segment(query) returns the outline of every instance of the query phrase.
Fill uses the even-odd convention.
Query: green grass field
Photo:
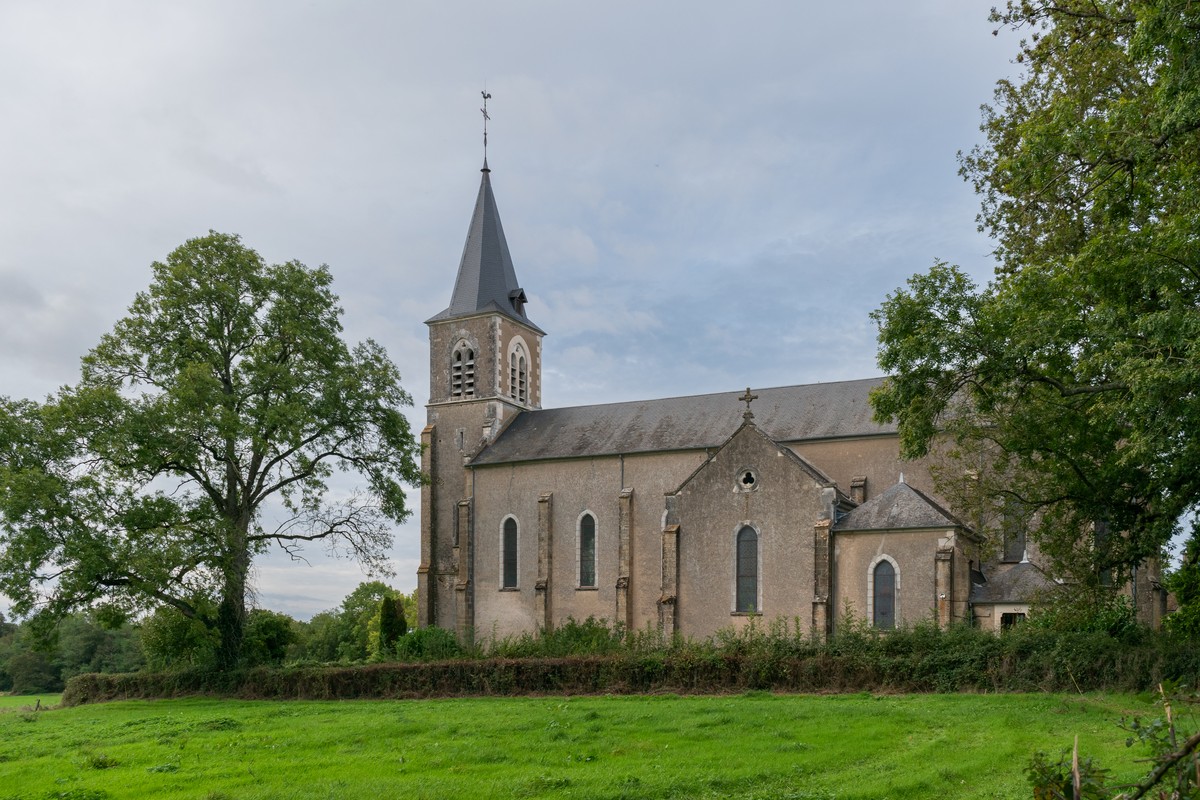
[[[259,798],[538,798],[1029,798],[1023,771],[1033,750],[1061,751],[1079,734],[1081,753],[1098,757],[1119,775],[1136,776],[1138,751],[1124,748],[1125,734],[1114,724],[1124,714],[1154,715],[1157,709],[1149,697],[1037,695],[781,696],[755,693],[737,696],[701,697],[668,696],[324,702],[257,702],[202,699],[126,702],[31,712],[5,698],[0,705],[0,798],[182,798],[248,800]]]
[[[0,694],[0,712],[24,709],[33,709],[37,707],[39,702],[42,708],[57,706],[61,699],[61,694],[21,695],[8,695]]]

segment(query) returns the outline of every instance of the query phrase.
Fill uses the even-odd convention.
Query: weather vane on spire
[[[480,109],[483,117],[483,136],[484,160],[486,165],[487,151],[487,123],[490,119],[487,109],[487,101],[493,96],[484,89],[481,93],[483,100],[483,107]]]

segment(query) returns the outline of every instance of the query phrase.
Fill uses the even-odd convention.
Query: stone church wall
[[[458,500],[474,491],[474,567],[472,587],[476,636],[485,639],[536,632],[541,626],[590,617],[625,623],[636,630],[659,626],[665,496],[694,474],[681,496],[676,628],[685,635],[703,637],[723,628],[744,626],[752,617],[733,611],[735,537],[747,521],[759,532],[762,619],[812,620],[814,585],[813,526],[826,512],[820,483],[761,434],[738,436],[706,466],[707,452],[693,451],[510,464],[468,469],[462,493],[439,502],[439,515],[453,515]],[[882,546],[901,566],[900,619],[913,621],[928,617],[933,610],[936,535],[923,531],[879,534],[837,534],[834,539],[834,593],[829,612],[836,620],[850,599],[858,616],[866,616],[866,567]],[[841,472],[863,471],[873,492],[885,491],[895,460],[895,438],[819,444],[818,451]],[[594,516],[596,527],[596,588],[578,587],[578,524],[585,510]],[[501,529],[506,516],[515,517],[519,527],[518,587],[506,590],[500,587]],[[454,406],[438,406],[440,422],[450,433],[437,439],[449,458],[461,458],[454,446]],[[619,587],[622,501],[628,504],[628,588]],[[737,493],[737,472],[752,463],[760,484],[754,491]],[[444,592],[437,624],[454,629],[454,592]],[[966,586],[966,558],[955,561],[955,585]],[[631,488],[633,493],[623,501],[622,491]]]
[[[681,489],[677,503],[679,527],[677,629],[687,636],[705,637],[723,628],[743,628],[756,616],[768,621],[781,617],[797,621],[807,631],[812,620],[814,589],[814,525],[826,512],[822,483],[753,427],[745,427]],[[757,533],[758,567],[758,599],[754,615],[736,610],[736,542],[739,531],[747,525]],[[752,473],[753,483],[747,484],[746,473]]]
[[[475,589],[476,637],[501,637],[535,632],[548,621],[556,626],[571,617],[581,621],[590,616],[615,622],[618,611],[619,537],[623,483],[638,486],[632,498],[629,620],[634,628],[656,623],[660,562],[660,538],[665,491],[672,489],[704,459],[701,452],[628,457],[610,457],[516,464],[475,468]],[[594,516],[596,524],[596,588],[578,587],[578,523],[585,510]],[[501,531],[504,519],[511,514],[519,524],[518,586],[516,590],[500,588]],[[539,528],[544,523],[549,547],[539,547]],[[547,579],[539,601],[538,579],[544,574]]]
[[[845,493],[850,494],[853,478],[867,475],[866,495],[868,499],[885,491],[899,481],[900,474],[904,473],[906,482],[933,496],[933,482],[924,462],[904,462],[899,459],[896,435],[879,436],[787,443],[790,449],[816,466],[833,480]]]
[[[898,576],[898,589],[896,601],[896,625],[910,625],[929,620],[938,612],[940,594],[945,594],[946,613],[955,621],[966,621],[966,602],[970,587],[968,565],[971,554],[951,529],[943,530],[922,530],[837,532],[834,538],[833,618],[835,630],[848,609],[857,620],[871,622],[870,575],[879,558],[887,556],[894,562]],[[941,544],[952,549],[952,557],[940,581],[951,585],[939,586],[937,552]]]
[[[625,475],[627,487],[635,487],[633,498],[632,560],[634,575],[630,589],[631,627],[635,629],[657,628],[659,617],[658,607],[661,594],[662,538],[666,492],[672,492],[706,460],[707,453],[700,451],[625,456]]]
[[[430,409],[431,435],[424,458],[433,483],[423,489],[423,505],[428,494],[428,509],[423,509],[422,529],[424,538],[428,537],[429,554],[422,552],[422,561],[428,560],[430,573],[426,576],[434,596],[432,624],[452,630],[456,629],[456,591],[457,562],[454,557],[454,529],[458,503],[470,493],[466,484],[467,474],[462,466],[464,453],[471,436],[477,441],[481,434],[479,401],[469,403],[446,404]]]

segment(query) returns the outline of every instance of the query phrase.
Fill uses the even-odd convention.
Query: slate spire
[[[517,280],[490,181],[490,171],[485,156],[480,187],[462,255],[450,304],[447,308],[426,322],[433,322],[491,312],[500,313],[543,333],[525,314],[526,295]]]

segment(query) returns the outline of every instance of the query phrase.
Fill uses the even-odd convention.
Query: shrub
[[[424,627],[417,629],[398,639],[395,648],[396,657],[402,661],[428,661],[454,659],[464,655],[465,651],[451,631],[435,627]]]
[[[627,645],[621,626],[610,627],[606,620],[590,616],[581,622],[571,617],[555,628],[541,630],[538,635],[526,634],[492,641],[485,650],[487,656],[499,658],[544,658],[610,654],[623,651]]]
[[[1064,586],[1044,596],[1025,624],[1044,629],[1063,632],[1101,632],[1115,637],[1130,636],[1135,638],[1142,632],[1132,605],[1127,597],[1107,591],[1076,591],[1074,586]]]
[[[1035,626],[1018,626],[998,636],[962,625],[940,630],[932,621],[884,632],[855,624],[844,625],[827,643],[812,639],[801,626],[781,619],[764,626],[759,620],[701,641],[678,636],[666,641],[651,629],[628,637],[602,620],[570,621],[540,637],[524,636],[500,640],[485,650],[464,648],[449,630],[424,627],[398,639],[394,652],[401,662],[345,666],[295,665],[280,669],[258,668],[225,673],[194,669],[128,675],[82,676],[69,682],[63,704],[129,697],[165,697],[199,693],[260,698],[414,697],[546,693],[631,693],[654,692],[709,693],[755,690],[794,692],[895,691],[1144,691],[1172,678],[1195,684],[1200,676],[1200,651],[1184,637],[1142,631],[1135,637],[1116,638],[1105,631],[1061,631]]]

